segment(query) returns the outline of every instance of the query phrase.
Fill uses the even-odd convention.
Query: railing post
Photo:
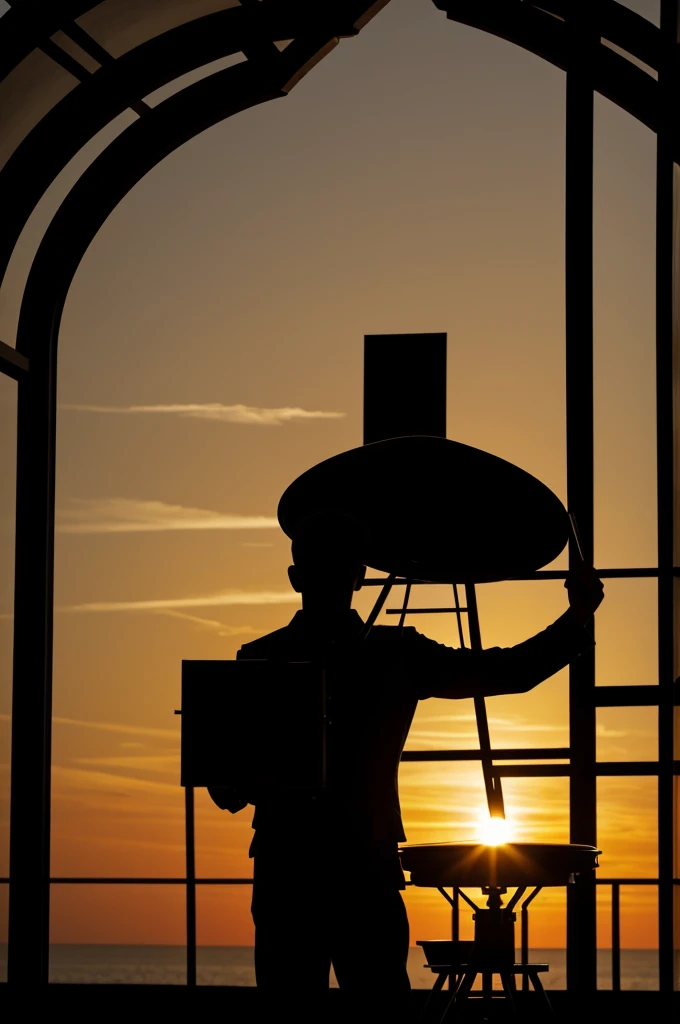
[[[187,986],[196,986],[196,887],[195,864],[194,811],[194,787],[185,786],[185,834],[186,856],[186,946],[187,968]]]
[[[612,958],[612,990],[616,992],[620,992],[621,986],[620,943],[620,883],[614,882],[612,886],[612,950],[611,954]]]
[[[675,948],[680,939],[680,906],[673,880],[678,867],[678,781],[674,774],[675,749],[678,740],[673,731],[680,728],[680,713],[675,705],[674,683],[680,669],[679,642],[680,581],[674,576],[674,567],[680,560],[680,529],[677,522],[680,500],[680,475],[678,471],[678,392],[680,331],[679,310],[680,232],[678,228],[678,210],[680,203],[680,179],[674,149],[678,112],[680,13],[678,0],[660,0],[660,44],[658,74],[658,102],[656,200],[656,363],[658,594],[658,632],[659,704],[658,731],[659,757],[658,805],[659,941],[659,984],[661,992],[670,998],[675,986]]]
[[[566,415],[567,494],[569,511],[577,516],[585,560],[593,564],[593,151],[594,102],[593,64],[600,41],[598,24],[599,0],[574,0],[568,6],[565,25],[567,49],[566,104],[565,217]],[[571,763],[570,788],[570,842],[597,845],[595,716],[595,655],[590,649],[569,667],[569,699]],[[582,995],[587,1000],[596,989],[596,914],[594,870],[582,873],[567,891],[567,988]],[[570,567],[581,560],[573,540],[570,544]]]
[[[528,951],[529,947],[528,930],[528,905],[522,905],[521,910],[521,962],[524,967],[528,964]],[[522,976],[522,991],[525,992],[529,990],[529,980],[525,971]]]

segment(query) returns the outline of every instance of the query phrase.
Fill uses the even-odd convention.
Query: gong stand
[[[502,899],[508,888],[500,886],[482,886],[482,893],[487,896],[486,908],[479,907],[460,888],[457,893],[473,909],[474,939],[472,953],[467,964],[460,964],[458,972],[439,964],[441,980],[436,989],[441,989],[446,971],[451,979],[453,991],[443,1017],[442,1024],[470,995],[477,976],[482,977],[482,999],[487,1005],[493,998],[493,974],[498,975],[512,1015],[516,1014],[515,996],[517,989],[515,977],[519,973],[522,978],[522,991],[528,991],[530,982],[544,1003],[548,1014],[553,1015],[552,1008],[540,978],[540,973],[548,971],[549,964],[528,964],[528,906],[543,888],[536,885],[521,905],[522,917],[522,964],[515,964],[515,908],[526,893],[527,886],[519,886],[505,907]],[[404,600],[400,609],[387,609],[387,614],[399,614],[399,628],[403,629],[407,614],[427,612],[451,612],[456,615],[459,643],[462,648],[467,647],[461,614],[467,614],[470,650],[482,650],[482,644],[475,583],[464,583],[466,606],[460,604],[458,584],[452,584],[454,604],[452,608],[422,609],[409,608],[413,580],[405,580]],[[488,809],[492,818],[505,818],[504,802],[500,777],[494,772],[487,712],[484,696],[475,696],[474,706]],[[390,574],[386,579],[365,625],[363,636],[367,636],[383,608],[396,580],[395,574]],[[453,908],[457,909],[456,902],[441,885],[436,887]]]
[[[460,888],[457,893],[474,911],[474,942],[468,964],[460,964],[454,982],[454,970],[449,970],[453,991],[440,1022],[442,1024],[455,1013],[455,1009],[470,997],[474,983],[479,974],[482,979],[481,997],[486,1006],[493,1000],[493,975],[497,974],[500,978],[503,992],[513,1016],[517,1013],[515,998],[517,988],[515,979],[518,974],[522,976],[522,991],[528,991],[530,981],[542,1001],[549,1017],[555,1015],[539,975],[549,970],[549,964],[528,964],[527,908],[543,887],[537,885],[521,904],[522,930],[522,963],[515,963],[515,924],[517,915],[514,910],[526,892],[528,886],[519,886],[505,907],[502,898],[507,892],[506,886],[483,886],[482,894],[488,896],[486,909],[478,907]],[[439,885],[438,890],[454,909],[456,901]]]

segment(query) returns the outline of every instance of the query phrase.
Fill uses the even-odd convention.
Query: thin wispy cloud
[[[217,632],[218,636],[227,637],[245,635],[261,635],[261,632],[249,625],[232,626],[221,622],[217,620],[209,619],[197,616],[171,609],[160,609],[157,614],[168,616],[185,621],[202,628]]]
[[[203,509],[170,504],[159,501],[145,501],[119,497],[98,499],[70,499],[68,506],[57,509],[57,531],[61,533],[86,534],[131,533],[200,530],[266,530],[279,528],[276,517],[229,514]]]
[[[162,729],[154,727],[129,724],[75,719],[68,717],[54,716],[52,720],[53,724],[63,726],[70,726],[118,734],[137,736],[142,736],[148,738],[168,739],[178,741],[179,730]],[[0,714],[0,721],[11,721],[11,716],[7,714]]]
[[[66,410],[99,414],[130,415],[170,415],[182,418],[190,418],[236,424],[264,426],[280,426],[289,422],[325,419],[337,419],[345,417],[345,412],[309,410],[298,407],[281,407],[277,408],[255,407],[242,404],[226,405],[219,403],[192,403],[190,404],[171,404],[116,406],[107,406],[84,404],[65,404],[60,407]]]
[[[59,607],[57,611],[71,613],[159,611],[169,609],[246,606],[292,604],[299,604],[299,595],[292,591],[230,591],[209,595],[184,598],[156,599],[137,601],[121,601],[91,602]]]
[[[172,754],[156,754],[120,755],[93,757],[76,757],[72,759],[72,763],[78,766],[84,766],[88,768],[120,769],[161,774],[171,774],[176,772],[180,762],[180,756],[179,752]]]

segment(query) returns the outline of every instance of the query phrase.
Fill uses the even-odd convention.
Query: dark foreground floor
[[[34,992],[14,991],[6,985],[0,985],[0,1012],[9,1024],[32,1017],[31,1009],[39,1008],[42,1020],[51,1016],[68,1022],[121,1020],[121,1024],[131,1024],[141,1019],[154,1020],[165,1014],[170,1021],[183,1017],[188,1021],[206,1014],[227,1024],[258,1024],[262,1018],[259,1012],[257,991],[253,989],[210,986],[189,989],[179,986],[75,985],[55,984]],[[578,1001],[571,995],[559,991],[549,993],[556,1017],[548,1017],[532,993],[518,996],[518,1016],[514,1019],[519,1022],[548,1021],[578,1024],[612,1024],[616,1021],[640,1021],[644,1024],[671,1024],[680,1020],[680,993],[675,993],[671,1000],[656,993],[631,991],[622,993],[600,992],[584,1001]],[[318,1024],[359,1024],[356,1013],[343,1014],[342,993],[333,990],[329,995],[328,1012]],[[466,1015],[455,1016],[457,1021],[511,1020],[505,1001],[497,1000],[491,1014],[482,1013],[480,1004],[474,1001]],[[411,992],[410,1020],[419,1022],[427,992]],[[283,1008],[276,1021],[296,1020],[289,1007]],[[436,1013],[428,1019],[435,1024],[439,1017]],[[390,1024],[381,1014],[379,1024]]]

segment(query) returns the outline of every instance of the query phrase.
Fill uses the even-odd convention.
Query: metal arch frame
[[[12,984],[31,985],[46,983],[48,963],[51,711],[56,370],[57,341],[62,310],[72,278],[87,247],[106,217],[130,188],[163,157],[202,130],[240,110],[285,94],[337,43],[336,26],[324,15],[307,21],[305,33],[267,59],[257,57],[205,79],[169,98],[123,132],[81,177],[51,222],[33,263],[23,296],[17,339],[17,353],[29,360],[30,372],[22,373],[19,380],[13,709],[10,832],[10,897],[8,977]],[[370,5],[354,5],[358,16]]]
[[[262,0],[255,10],[249,6],[228,8],[205,16],[166,32],[134,48],[81,81],[40,120],[22,141],[0,171],[0,222],[4,225],[0,243],[0,283],[19,236],[36,204],[57,175],[92,137],[132,104],[182,75],[228,55],[243,52],[252,46],[283,39],[295,39],[309,34],[309,21],[299,3],[283,9],[275,0]],[[353,1],[340,18],[330,6],[318,22],[330,26],[334,37],[346,37],[357,33],[362,14],[370,7],[381,7],[381,3]],[[12,8],[4,20],[21,8]],[[13,61],[7,60],[7,74]]]
[[[357,32],[360,18],[347,19],[347,4],[333,3],[335,21],[325,9],[315,40],[310,41],[307,18],[302,35],[279,56],[253,60],[199,82],[160,104],[120,135],[83,175],[52,220],[38,251],[24,293],[15,354],[23,364],[2,358],[0,370],[11,361],[19,381],[15,637],[11,840],[10,981],[31,985],[47,981],[47,931],[49,912],[49,820],[56,357],[60,315],[75,269],[102,222],[133,184],[165,155],[202,130],[237,111],[284,94],[332,46],[337,35]],[[661,70],[659,82],[596,40],[583,74],[573,75],[567,27],[560,17],[566,4],[546,1],[539,7],[520,0],[453,0],[437,3],[453,19],[508,39],[567,70],[576,89],[572,130],[593,136],[587,108],[596,89],[660,134],[659,254],[662,271],[659,286],[659,366],[668,369],[670,324],[668,312],[673,268],[665,226],[669,207],[669,174],[680,153],[680,130],[671,117],[672,84],[677,82],[676,57],[658,30],[646,28],[636,43],[634,15],[609,0],[599,0],[601,13],[614,16],[613,42]],[[165,80],[201,64],[209,47],[207,36],[195,26],[216,17],[211,15],[194,22],[195,49],[171,63],[167,38],[190,31],[185,25],[130,52],[76,88],[26,138],[0,176],[0,183],[9,166],[23,205],[14,225],[12,247],[31,210],[50,181],[21,178],[28,157],[45,145],[47,126],[64,129],[66,111],[83,116],[50,166],[53,177],[85,141],[134,98],[126,70],[147,93],[155,88],[136,65],[141,54],[166,53]],[[664,637],[672,636],[672,600],[669,596],[668,515],[660,512],[660,612]],[[659,456],[661,469],[659,495],[668,498],[669,414],[672,422],[672,397],[660,377]],[[576,209],[572,237],[574,258],[592,258],[592,209]],[[588,545],[592,540],[592,459],[577,484],[584,509],[578,517]],[[587,323],[593,280],[588,272],[572,290],[571,311],[577,323]],[[659,736],[668,747],[668,709],[673,696],[666,642],[660,665],[664,694],[659,713],[667,715]],[[586,198],[592,169],[587,151],[572,166],[573,198]],[[241,45],[297,36],[290,22],[273,33],[251,25],[240,38]],[[572,378],[585,369],[580,395],[592,399],[587,343],[573,348]],[[593,433],[588,423],[572,440],[587,460]],[[662,30],[668,35],[678,0],[662,0]],[[585,955],[579,962],[586,990],[594,988],[592,964]],[[236,25],[235,13],[244,22],[246,8],[230,8],[220,14]],[[659,777],[667,796],[672,777],[659,760]],[[355,4],[368,17],[385,4]],[[660,888],[669,884],[668,862],[660,865]],[[111,102],[103,119],[96,104],[103,94]],[[668,989],[668,967],[662,964],[662,986]],[[585,785],[592,805],[594,774]],[[26,792],[36,796],[30,807],[23,806]],[[659,926],[668,937],[668,913]],[[575,689],[590,688],[592,679],[585,679]],[[33,10],[50,5],[28,0]],[[271,5],[266,0],[257,6],[258,13]],[[228,95],[217,95],[219,86],[227,86]],[[585,913],[592,920],[592,900]],[[93,6],[72,3],[69,9]],[[655,51],[651,31],[659,43]]]
[[[593,399],[592,270],[593,98],[596,91],[613,100],[657,133],[656,257],[656,337],[658,584],[658,725],[659,980],[661,992],[672,993],[674,986],[674,899],[674,771],[675,674],[678,669],[674,649],[677,590],[675,562],[679,556],[674,535],[676,477],[674,432],[673,351],[679,340],[672,313],[680,288],[680,241],[674,233],[674,211],[680,203],[674,165],[680,163],[678,104],[680,93],[680,15],[678,0],[661,0],[659,29],[613,0],[567,2],[563,0],[433,0],[451,18],[516,43],[567,71],[566,128],[567,135],[565,260],[567,335],[567,484],[570,509],[576,510],[588,557],[593,552]],[[596,842],[597,812],[595,730],[595,668],[592,654],[570,669],[570,724],[572,755],[570,786],[570,825],[572,842]],[[567,985],[586,994],[596,988],[595,931],[595,889],[575,886],[568,893]],[[614,95],[603,72],[618,56],[601,45],[605,37],[658,72],[658,81],[629,63],[621,79],[622,93]]]
[[[283,8],[274,0],[261,0],[256,7],[235,7],[204,16],[147,41],[104,66],[68,93],[31,131],[0,170],[0,219],[4,228],[0,243],[0,282],[18,237],[33,209],[54,178],[89,139],[125,109],[179,76],[258,41],[298,37],[305,29],[309,12],[300,1]],[[449,18],[513,42],[565,71],[568,59],[564,16],[565,0],[543,0],[540,7],[518,0],[434,0]],[[593,87],[656,132],[659,85],[650,75],[619,54],[599,44],[593,64]],[[26,52],[95,4],[72,0],[61,14],[43,0],[24,0],[20,7],[12,8],[2,21],[21,15],[24,36],[14,48],[0,46],[0,75],[7,74]],[[607,39],[657,71],[661,52],[658,28],[612,0],[600,0]],[[387,2],[342,4],[336,1],[323,14],[337,36],[355,35],[364,17],[372,16]],[[680,120],[671,128],[674,157],[680,163]],[[27,13],[29,9],[43,15],[42,21]]]

